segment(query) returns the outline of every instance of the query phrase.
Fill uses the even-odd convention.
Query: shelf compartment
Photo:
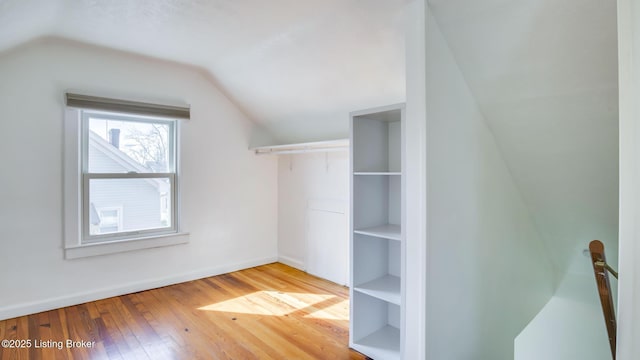
[[[354,229],[358,230],[366,228],[375,227],[385,224],[400,224],[401,220],[401,205],[402,185],[401,176],[353,176],[353,223]]]
[[[401,241],[401,228],[399,225],[391,224],[386,224],[384,225],[371,227],[359,229],[355,229],[353,233],[370,236],[387,239]]]
[[[352,337],[351,346],[357,350],[376,360],[383,359],[400,359],[400,313],[401,315],[400,306],[385,301],[354,290],[353,295],[354,304],[359,305],[353,307],[352,319],[353,317]]]
[[[389,172],[397,172],[401,171],[401,121],[402,115],[400,109],[395,109],[388,112],[383,116],[379,116],[374,114],[368,114],[358,115],[353,117],[352,130],[353,170],[360,172],[380,171]]]
[[[354,290],[397,305],[401,305],[401,282],[399,277],[391,275],[386,275],[384,276],[362,284],[355,286]]]
[[[377,360],[396,359],[400,359],[400,329],[387,325],[360,340],[354,343],[354,348],[359,351]]]
[[[357,234],[353,234],[353,249],[354,255],[352,259],[352,269],[353,267],[352,282],[354,288],[372,282],[382,278],[389,276],[400,278],[401,272],[401,242],[397,241]]]

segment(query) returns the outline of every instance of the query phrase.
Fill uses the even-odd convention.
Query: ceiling
[[[307,1],[285,0],[135,0],[0,0],[0,52],[40,36],[55,36],[184,63],[206,69],[220,88],[257,124],[283,141],[314,140],[346,136],[348,131],[348,113],[358,109],[405,101],[403,7],[409,0],[319,0]]]
[[[582,256],[582,251],[591,239],[601,239],[611,246],[607,252],[610,260],[617,261],[618,193],[618,111],[616,2],[612,0],[430,0],[430,6],[457,62],[492,131],[510,170],[533,216],[560,273],[589,271],[590,262]]]

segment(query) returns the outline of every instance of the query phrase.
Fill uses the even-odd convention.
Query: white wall
[[[523,0],[506,2],[502,0],[429,0],[436,18],[468,85],[477,102],[546,245],[558,274],[564,274],[577,254],[593,239],[602,239],[608,250],[608,259],[616,264],[618,213],[618,97],[616,43],[616,2],[595,0]]]
[[[620,111],[620,183],[619,242],[619,271],[620,275],[618,313],[618,360],[637,360],[640,350],[640,278],[640,228],[636,225],[640,223],[640,192],[638,188],[640,181],[639,145],[640,141],[640,109],[637,104],[640,93],[640,5],[637,1],[618,0],[619,81]]]
[[[518,336],[514,344],[514,360],[531,360],[535,359],[558,360],[572,359],[595,360],[610,358],[611,354],[602,310],[595,281],[590,257],[576,250],[574,257],[568,262],[568,269],[553,296],[545,306]],[[613,267],[617,267],[611,258],[617,259],[616,253],[617,247],[609,247],[605,246],[607,260]],[[615,302],[617,298],[618,281],[611,275],[610,281]]]
[[[309,238],[309,225],[310,205],[325,203],[338,207],[343,206],[346,227],[344,231],[345,237],[344,250],[348,253],[349,156],[348,150],[339,152],[325,152],[285,155],[278,156],[278,253],[280,261],[301,269],[307,269],[308,260],[307,255],[307,242]]]
[[[479,109],[432,16],[428,13],[426,26],[427,190],[427,329],[426,339],[427,359],[481,359],[504,360],[513,358],[513,342],[516,336],[533,317],[552,295],[554,281],[549,256],[543,251],[540,236]]]
[[[515,341],[514,360],[564,360],[568,359],[595,360],[610,359],[611,355],[603,316],[600,306],[596,285],[593,274],[578,274],[569,273],[561,283],[557,291],[551,299],[534,319],[518,336]],[[590,262],[585,257],[585,262]],[[612,282],[616,280],[611,277]]]
[[[4,154],[0,179],[0,261],[4,270],[0,274],[0,319],[103,297],[191,279],[274,261],[277,254],[277,163],[273,157],[258,157],[247,150],[252,124],[212,83],[204,73],[180,65],[55,39],[47,39],[28,44],[0,55],[0,152]],[[63,260],[62,195],[63,93],[70,89],[126,98],[131,97],[162,101],[191,103],[192,118],[181,126],[181,162],[182,228],[190,233],[190,243],[182,245],[72,260]]]

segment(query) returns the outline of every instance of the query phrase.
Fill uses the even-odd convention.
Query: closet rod
[[[334,140],[313,142],[281,145],[265,146],[255,147],[249,149],[254,151],[256,155],[269,155],[292,154],[320,152],[348,151],[349,147],[349,139],[340,139],[338,140]]]
[[[308,153],[321,152],[325,152],[346,151],[349,147],[341,147],[339,148],[316,148],[304,149],[282,150],[275,150],[269,151],[261,150],[255,150],[255,155],[274,155],[295,154]]]

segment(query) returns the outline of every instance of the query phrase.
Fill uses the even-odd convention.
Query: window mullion
[[[88,152],[89,144],[88,134],[89,124],[89,120],[88,115],[84,112],[82,112],[81,121],[81,171],[84,174],[88,172],[89,166],[88,168],[89,150]]]
[[[82,207],[81,211],[82,215],[82,227],[81,225],[82,233],[81,242],[83,243],[90,238],[90,233],[90,195],[90,174],[82,173]]]
[[[177,232],[178,216],[179,216],[178,211],[178,195],[176,181],[176,177],[174,173],[169,177],[170,181],[171,201],[171,215],[172,219],[171,226]]]

